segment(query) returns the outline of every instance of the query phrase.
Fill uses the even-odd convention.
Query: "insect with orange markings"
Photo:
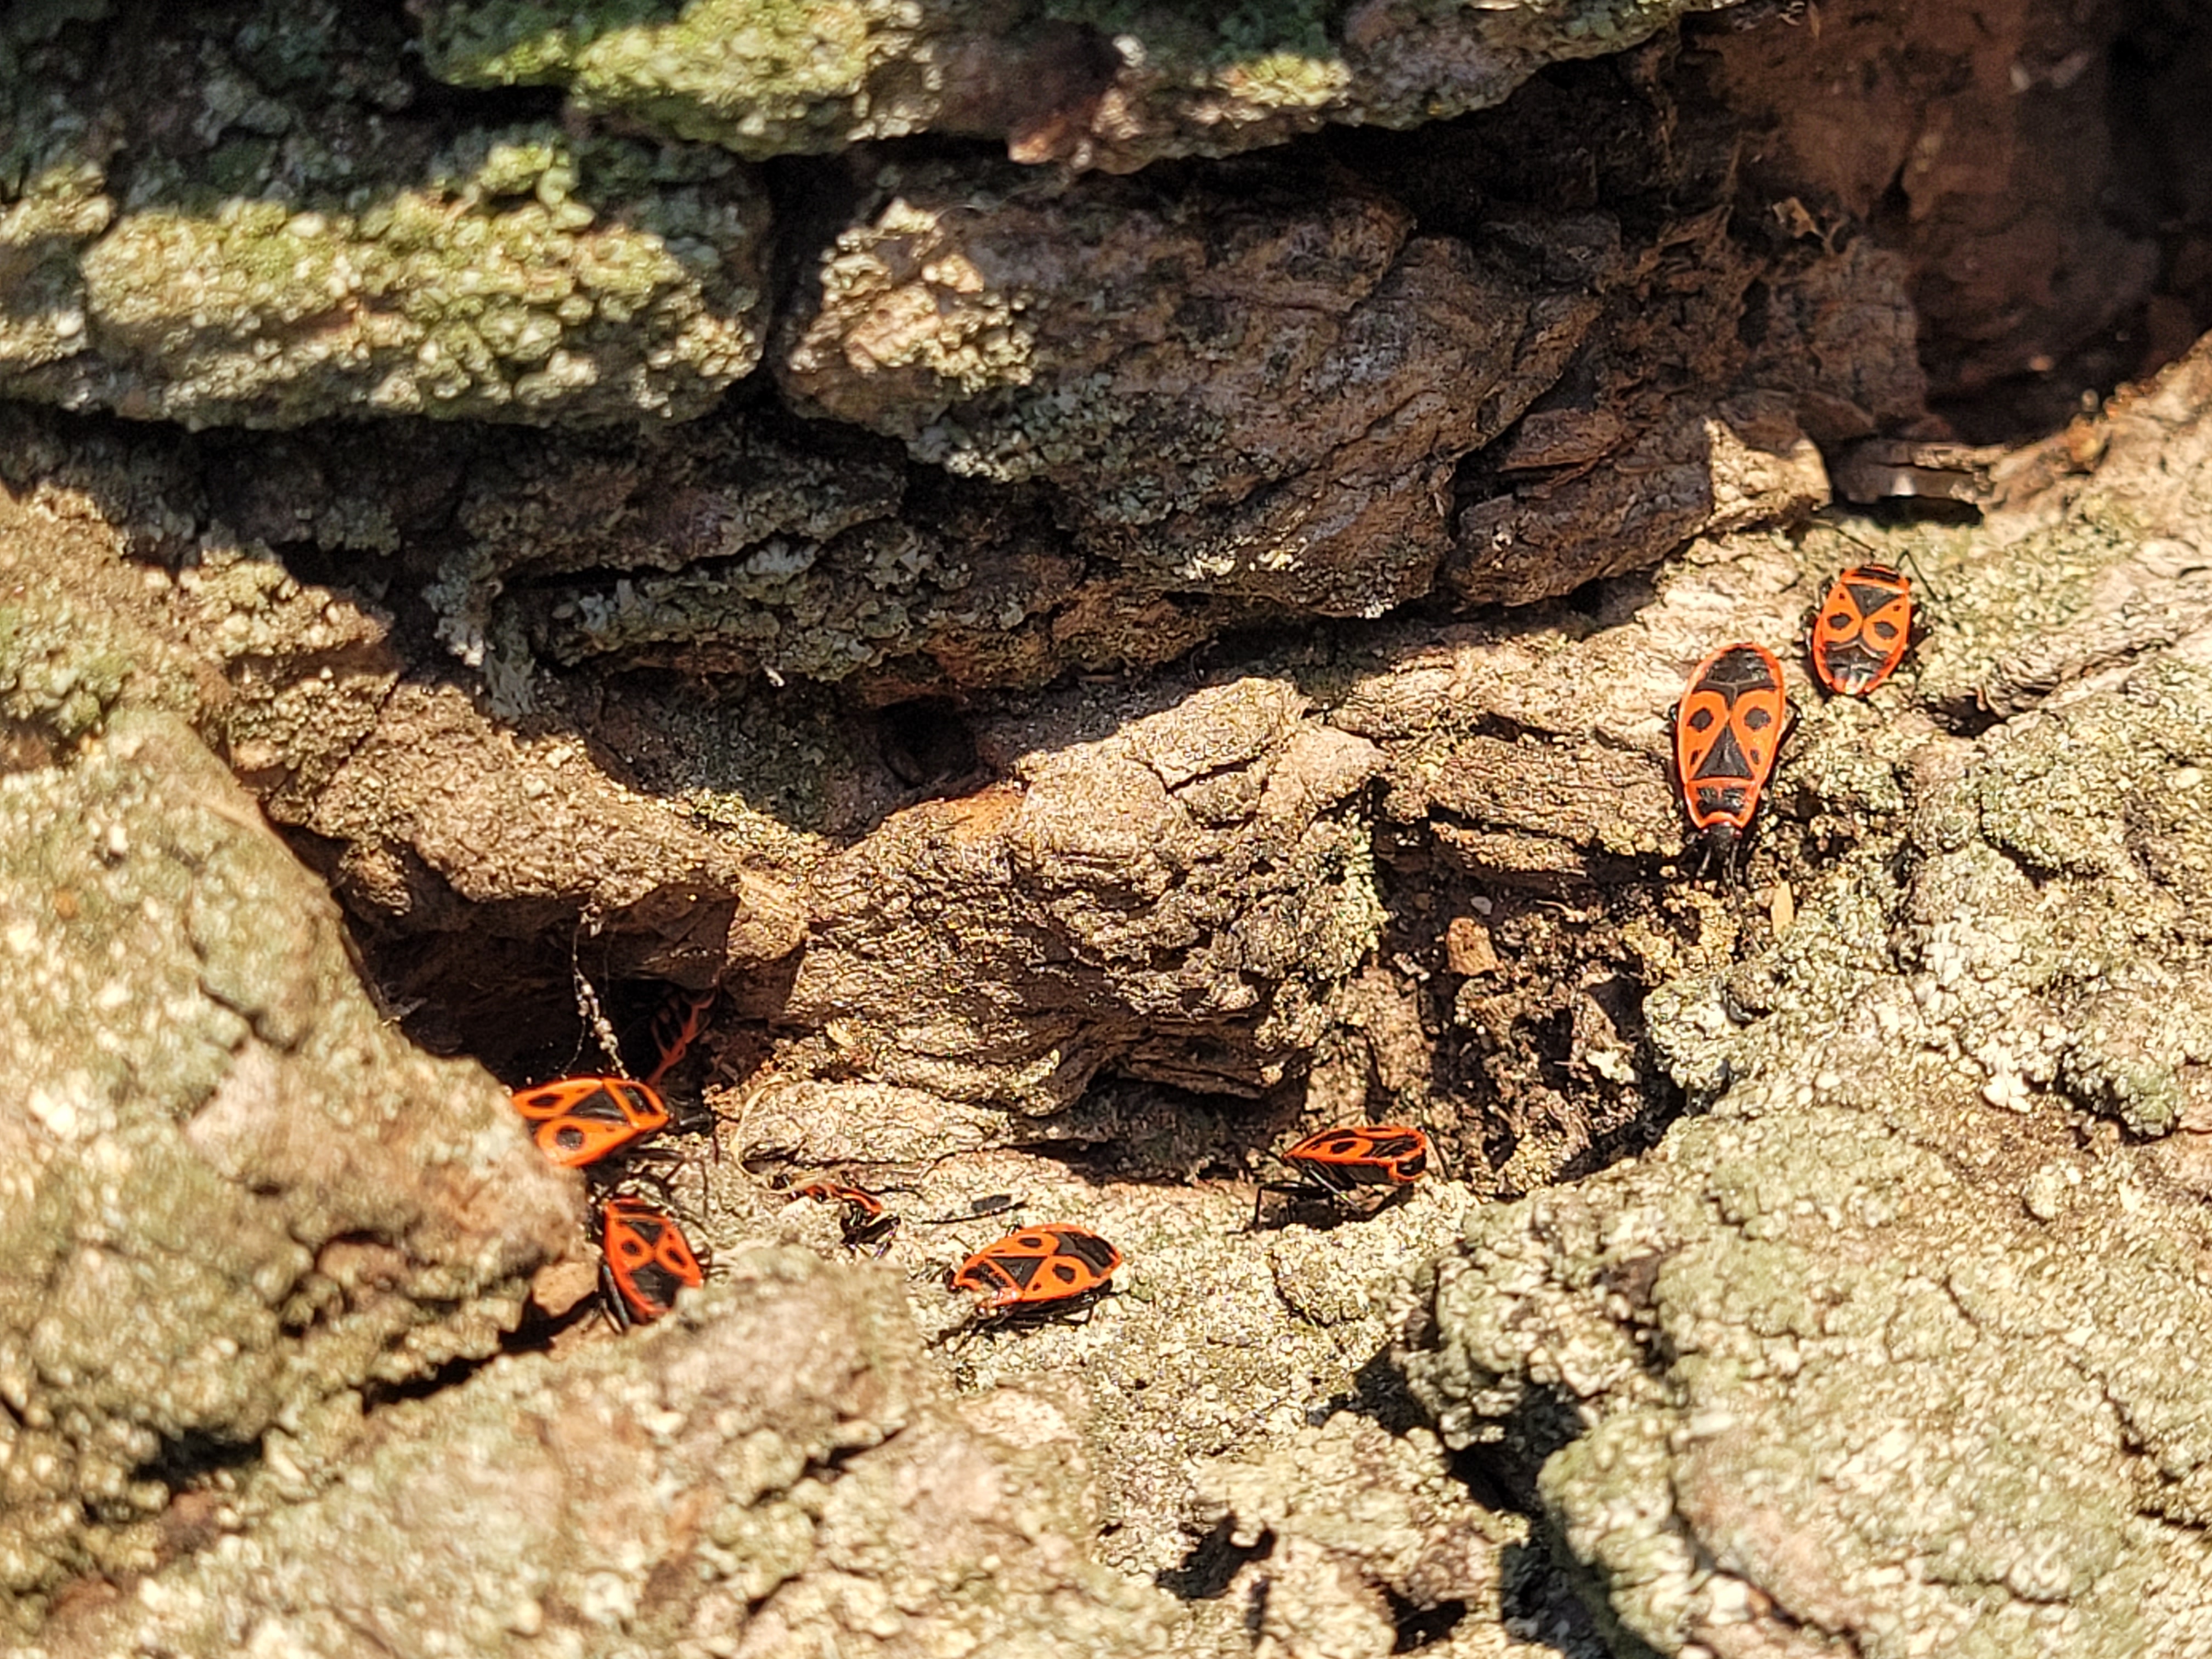
[[[1812,624],[1808,650],[1816,677],[1832,694],[1857,696],[1866,696],[1889,677],[1901,661],[1912,637],[1914,606],[1911,584],[1900,571],[1886,564],[1867,563],[1848,568],[1837,576]]]
[[[617,1196],[607,1200],[602,1207],[601,1291],[605,1309],[619,1329],[654,1322],[670,1312],[681,1289],[697,1289],[704,1283],[704,1267],[672,1216],[632,1196]]]
[[[1698,664],[1674,713],[1675,775],[1686,811],[1704,846],[1705,860],[1719,858],[1728,878],[1734,879],[1735,854],[1753,819],[1792,718],[1779,664],[1771,653],[1756,643],[1741,642],[1720,647]]]
[[[1272,1191],[1297,1195],[1318,1192],[1340,1198],[1362,1188],[1382,1188],[1402,1194],[1427,1170],[1431,1152],[1430,1139],[1421,1129],[1406,1124],[1347,1126],[1318,1131],[1305,1136],[1279,1155],[1297,1179],[1294,1185],[1261,1184],[1255,1194],[1253,1225],[1258,1225],[1264,1194]]]
[[[580,1168],[599,1163],[669,1125],[670,1115],[658,1091],[647,1085],[620,1078],[586,1076],[562,1079],[514,1091],[510,1098],[516,1110],[534,1126],[533,1137],[542,1152],[563,1167]]]
[[[702,991],[673,990],[655,1007],[647,1028],[646,1042],[650,1057],[642,1081],[655,1086],[681,1061],[703,1032],[718,994],[714,987]]]
[[[859,1249],[873,1244],[875,1255],[881,1257],[889,1249],[902,1218],[876,1194],[848,1183],[825,1179],[809,1182],[791,1189],[793,1196],[838,1205],[842,1243],[848,1249]]]
[[[1056,1224],[1019,1229],[973,1253],[951,1276],[951,1287],[979,1294],[976,1320],[1005,1322],[1065,1316],[1090,1308],[1110,1291],[1112,1275],[1123,1260],[1118,1249],[1097,1233],[1072,1224]]]

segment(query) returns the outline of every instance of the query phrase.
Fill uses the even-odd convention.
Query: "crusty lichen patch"
[[[1731,1627],[1784,1621],[1804,1639],[1900,1656],[1931,1636],[1946,1651],[2126,1655],[2206,1617],[2212,1602],[2191,1522],[2205,1454],[2189,1424],[2211,1406],[2186,1355],[2212,1311],[2168,1207],[2150,1200],[2130,1161],[2039,1137],[2042,1155],[2069,1173],[2034,1213],[2009,1172],[1958,1168],[1865,1112],[1823,1105],[1755,1121],[1685,1124],[1650,1165],[1470,1217],[1462,1247],[1438,1265],[1431,1327],[1407,1358],[1413,1378],[1454,1443],[1500,1440],[1544,1462],[1539,1490],[1564,1541],[1620,1621],[1662,1652],[1726,1642]],[[1974,1111],[1956,1089],[1948,1109]]]
[[[320,1454],[286,1445],[315,1423],[356,1419],[364,1385],[413,1382],[455,1358],[483,1357],[515,1322],[533,1269],[574,1248],[573,1188],[527,1145],[499,1092],[474,1067],[428,1060],[389,1031],[362,989],[335,903],[269,829],[254,802],[187,722],[219,720],[225,693],[195,647],[170,574],[118,558],[118,538],[88,509],[110,477],[85,468],[90,494],[49,486],[29,505],[0,496],[0,1036],[16,1083],[0,1111],[0,1582],[10,1616],[33,1621],[64,1577],[147,1571],[164,1547],[173,1503],[206,1458],[265,1449],[304,1480]],[[325,617],[290,579],[264,565],[236,571],[240,651],[278,650],[278,635],[310,653]]]
[[[1016,159],[1133,170],[1166,155],[1230,154],[1279,142],[1330,121],[1410,126],[1492,106],[1546,63],[1622,50],[1714,0],[1634,0],[1468,8],[1408,3],[1341,9],[1309,0],[1201,9],[1105,0],[969,8],[913,5],[909,1],[707,0],[681,7],[631,0],[568,7],[531,0],[441,0],[422,9],[425,53],[434,74],[464,86],[557,85],[583,110],[617,112],[680,137],[717,143],[749,157],[836,151],[860,142],[930,131],[1000,138]]]
[[[1021,1654],[1052,1651],[1072,1627],[1088,1653],[1118,1659],[1167,1651],[1182,1611],[1156,1588],[1098,1565],[1083,1546],[1094,1524],[1075,1389],[1041,1388],[952,1400],[925,1367],[895,1279],[788,1250],[750,1250],[654,1332],[558,1357],[531,1355],[381,1413],[344,1480],[273,1501],[266,1476],[242,1480],[209,1530],[231,1535],[119,1598],[82,1597],[41,1635],[54,1659],[145,1650],[216,1659],[247,1641],[320,1656],[358,1651],[362,1630],[386,1631],[418,1652],[457,1641],[476,1654],[783,1651],[828,1644],[841,1652]]]
[[[1468,1217],[1461,1247],[1437,1262],[1406,1363],[1449,1441],[1492,1446],[1502,1468],[1531,1479],[1562,1545],[1607,1613],[1656,1650],[2119,1655],[2173,1647],[2212,1620],[2212,1588],[2196,1537],[2206,1509],[2205,1392],[2192,1355],[2212,1339],[2203,1138],[2212,1123],[2212,1002],[2203,989],[2202,782],[2212,757],[2212,610],[2194,540],[2202,489],[2207,359],[2196,357],[2106,413],[2092,479],[2002,507],[1977,528],[1906,532],[1935,634],[1868,702],[1811,706],[1777,785],[1765,834],[1795,841],[1794,901],[1737,933],[1735,958],[1687,964],[1644,1000],[1656,1055],[1712,1115],[1679,1125],[1645,1164]],[[1807,560],[1867,555],[1848,553],[1808,537]]]
[[[10,101],[18,121],[19,196],[0,213],[0,264],[28,271],[0,325],[0,391],[185,424],[295,425],[323,416],[367,411],[539,422],[696,415],[760,358],[767,202],[746,169],[720,151],[653,146],[545,125],[456,129],[432,112],[416,112],[394,39],[343,7],[274,15],[244,3],[209,9],[118,56],[73,27],[27,46]],[[163,77],[183,118],[118,156],[82,112],[120,95],[132,72]]]
[[[163,1462],[185,1445],[239,1448],[372,1380],[409,1381],[457,1357],[484,1355],[518,1317],[527,1273],[570,1247],[570,1194],[523,1139],[497,1091],[471,1068],[427,1060],[386,1030],[356,982],[330,898],[260,822],[251,799],[174,715],[121,709],[70,759],[0,775],[1,1041],[21,1085],[8,1097],[0,1231],[0,1445],[12,1474],[0,1501],[0,1577],[26,1617],[65,1573],[146,1571],[172,1491]]]

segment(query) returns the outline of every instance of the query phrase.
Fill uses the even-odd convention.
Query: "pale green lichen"
[[[413,114],[397,34],[329,7],[280,18],[237,6],[194,15],[148,49],[179,75],[179,143],[149,135],[119,166],[83,111],[119,94],[96,46],[72,29],[22,53],[21,80],[0,90],[16,129],[0,160],[16,200],[0,199],[0,268],[24,267],[0,330],[0,392],[185,422],[283,425],[356,410],[545,422],[696,415],[759,362],[764,319],[765,195],[727,153],[528,126],[447,131],[442,118]]]
[[[1414,1388],[1456,1444],[1498,1440],[1541,1468],[1537,1490],[1601,1613],[1667,1653],[1746,1626],[1760,1604],[1786,1608],[1792,1637],[1899,1659],[1932,1636],[1946,1653],[2132,1656],[2154,1632],[2200,1618],[2209,1594],[2180,1476],[2204,1462],[2203,1400],[2183,1334],[2202,1332],[2209,1310],[2189,1257],[2199,1231],[2185,1206],[2154,1199],[2121,1162],[2052,1150],[2085,1190],[2039,1218],[2022,1210],[1996,1143],[1933,1100],[1814,1106],[1747,1122],[1707,1120],[1678,1125],[1657,1155],[1583,1185],[1470,1214],[1461,1253],[1428,1280],[1435,1326],[1407,1358]]]
[[[963,600],[971,572],[934,538],[896,523],[878,520],[822,544],[776,537],[740,559],[666,575],[642,574],[604,587],[558,593],[532,617],[536,648],[562,663],[650,646],[704,646],[773,674],[832,682],[921,647],[933,632],[949,626],[988,627],[1002,621],[994,595]]]
[[[251,1446],[267,1428],[370,1380],[417,1377],[458,1354],[483,1355],[518,1312],[520,1282],[567,1237],[569,1194],[526,1142],[483,1074],[407,1050],[362,994],[332,903],[263,823],[222,764],[174,715],[122,708],[73,746],[67,763],[10,768],[0,783],[0,1044],[23,1074],[11,1132],[36,1149],[0,1214],[1,1454],[11,1469],[0,1518],[0,1626],[38,1617],[41,1594],[66,1576],[151,1570],[183,1447]],[[444,1185],[501,1187],[504,1210],[495,1226],[462,1218]],[[91,624],[63,603],[49,619],[80,633]],[[19,684],[27,627],[8,630]]]
[[[908,0],[873,0],[873,3],[757,3],[756,0],[701,0],[683,8],[642,0],[617,0],[594,8],[520,3],[433,8],[425,31],[426,58],[434,73],[461,86],[563,83],[582,108],[623,111],[683,138],[711,141],[753,156],[834,148],[854,137],[894,137],[908,129],[872,94],[872,77],[906,60],[919,36],[920,9]]]
[[[440,77],[466,86],[558,84],[581,109],[618,112],[681,138],[716,143],[750,157],[833,151],[858,142],[929,131],[987,132],[1041,160],[1047,152],[1085,164],[1110,154],[1118,170],[1169,155],[1229,154],[1282,141],[1330,119],[1405,127],[1495,105],[1548,61],[1620,50],[1712,0],[1555,0],[1549,3],[1413,3],[1366,10],[1357,31],[1325,0],[1260,0],[1205,9],[1127,0],[1022,0],[1013,7],[939,10],[904,0],[614,0],[568,7],[545,0],[438,0],[422,9],[425,60]],[[1073,52],[1082,64],[1060,108],[1039,108],[996,82],[1051,81]],[[1092,123],[1089,106],[1112,83],[1110,116]]]
[[[759,285],[749,270],[715,259],[716,244],[742,244],[765,227],[765,204],[736,178],[698,181],[636,222],[604,222],[586,198],[606,147],[574,145],[556,133],[527,131],[473,139],[479,154],[448,156],[422,188],[396,191],[364,212],[296,211],[288,204],[231,198],[205,212],[151,209],[123,216],[82,258],[83,300],[96,333],[130,339],[131,357],[161,377],[146,393],[155,410],[187,418],[304,419],[362,404],[388,412],[542,419],[589,410],[679,414],[695,410],[757,362]]]
[[[1238,63],[1219,76],[1224,88],[1242,100],[1271,110],[1322,109],[1343,98],[1352,82],[1352,70],[1340,58],[1311,56],[1290,51],[1267,52]]]
[[[33,621],[21,606],[0,606],[0,708],[11,720],[42,726],[61,741],[72,741],[94,731],[120,697],[130,671],[128,660],[95,617],[66,605]]]
[[[1029,385],[1034,373],[1034,338],[1020,319],[1035,298],[1019,288],[994,288],[942,228],[943,213],[896,198],[886,205],[872,223],[841,233],[835,252],[821,264],[818,276],[823,309],[866,319],[842,344],[846,353],[863,359],[877,372],[910,375],[931,389],[933,400],[972,398],[994,387]]]

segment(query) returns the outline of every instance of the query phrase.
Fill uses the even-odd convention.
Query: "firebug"
[[[1898,569],[1884,564],[1867,563],[1847,568],[1836,578],[1813,623],[1808,647],[1812,665],[1821,684],[1838,696],[1865,696],[1887,679],[1900,662],[1911,641],[1914,606],[1910,582]]]
[[[1791,718],[1779,664],[1771,653],[1756,643],[1741,642],[1718,648],[1698,664],[1674,713],[1676,775],[1686,811],[1705,846],[1707,857],[1719,856],[1729,871],[1739,841],[1748,828]]]
[[[850,1184],[824,1179],[810,1182],[792,1189],[794,1196],[838,1205],[842,1242],[850,1249],[873,1245],[878,1257],[887,1250],[901,1220],[876,1194]]]
[[[708,1017],[718,994],[712,987],[696,992],[676,988],[654,1009],[647,1030],[648,1060],[643,1081],[655,1086],[679,1063],[705,1029]]]
[[[568,1077],[516,1091],[510,1097],[516,1110],[535,1126],[535,1141],[549,1158],[568,1168],[590,1165],[668,1126],[671,1115],[658,1092],[647,1085],[613,1077]]]
[[[1431,1155],[1430,1139],[1423,1131],[1409,1125],[1354,1125],[1322,1130],[1304,1137],[1280,1155],[1297,1179],[1297,1185],[1287,1187],[1261,1184],[1255,1194],[1253,1225],[1258,1225],[1264,1194],[1270,1191],[1299,1193],[1317,1189],[1338,1196],[1364,1187],[1405,1190],[1427,1170]]]
[[[1073,1224],[1056,1224],[1021,1229],[1003,1237],[971,1255],[952,1276],[951,1287],[980,1294],[979,1317],[1003,1320],[1055,1316],[1088,1308],[1110,1289],[1111,1277],[1123,1259],[1116,1248],[1097,1233]]]
[[[601,1288],[609,1313],[619,1328],[652,1322],[670,1312],[680,1289],[700,1287],[705,1280],[702,1264],[674,1219],[665,1212],[633,1197],[617,1196],[603,1205]]]
[[[1323,1130],[1306,1136],[1280,1155],[1301,1176],[1340,1193],[1356,1186],[1404,1186],[1413,1182],[1426,1170],[1430,1152],[1429,1139],[1421,1129],[1402,1125],[1367,1125]]]

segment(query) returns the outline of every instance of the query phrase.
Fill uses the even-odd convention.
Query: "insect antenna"
[[[634,1080],[623,1058],[619,1037],[606,1014],[595,988],[580,965],[579,942],[587,926],[595,936],[599,930],[596,911],[589,911],[580,916],[570,942],[570,968],[575,1005],[585,1030],[589,1031],[604,1052],[611,1068],[610,1074],[628,1080]],[[576,1053],[581,1054],[581,1037],[580,1034]]]
[[[1011,1194],[997,1194],[979,1197],[971,1200],[968,1211],[963,1213],[930,1218],[907,1218],[908,1224],[920,1226],[950,1225],[984,1217],[1008,1212],[1025,1206],[1025,1200]]]

